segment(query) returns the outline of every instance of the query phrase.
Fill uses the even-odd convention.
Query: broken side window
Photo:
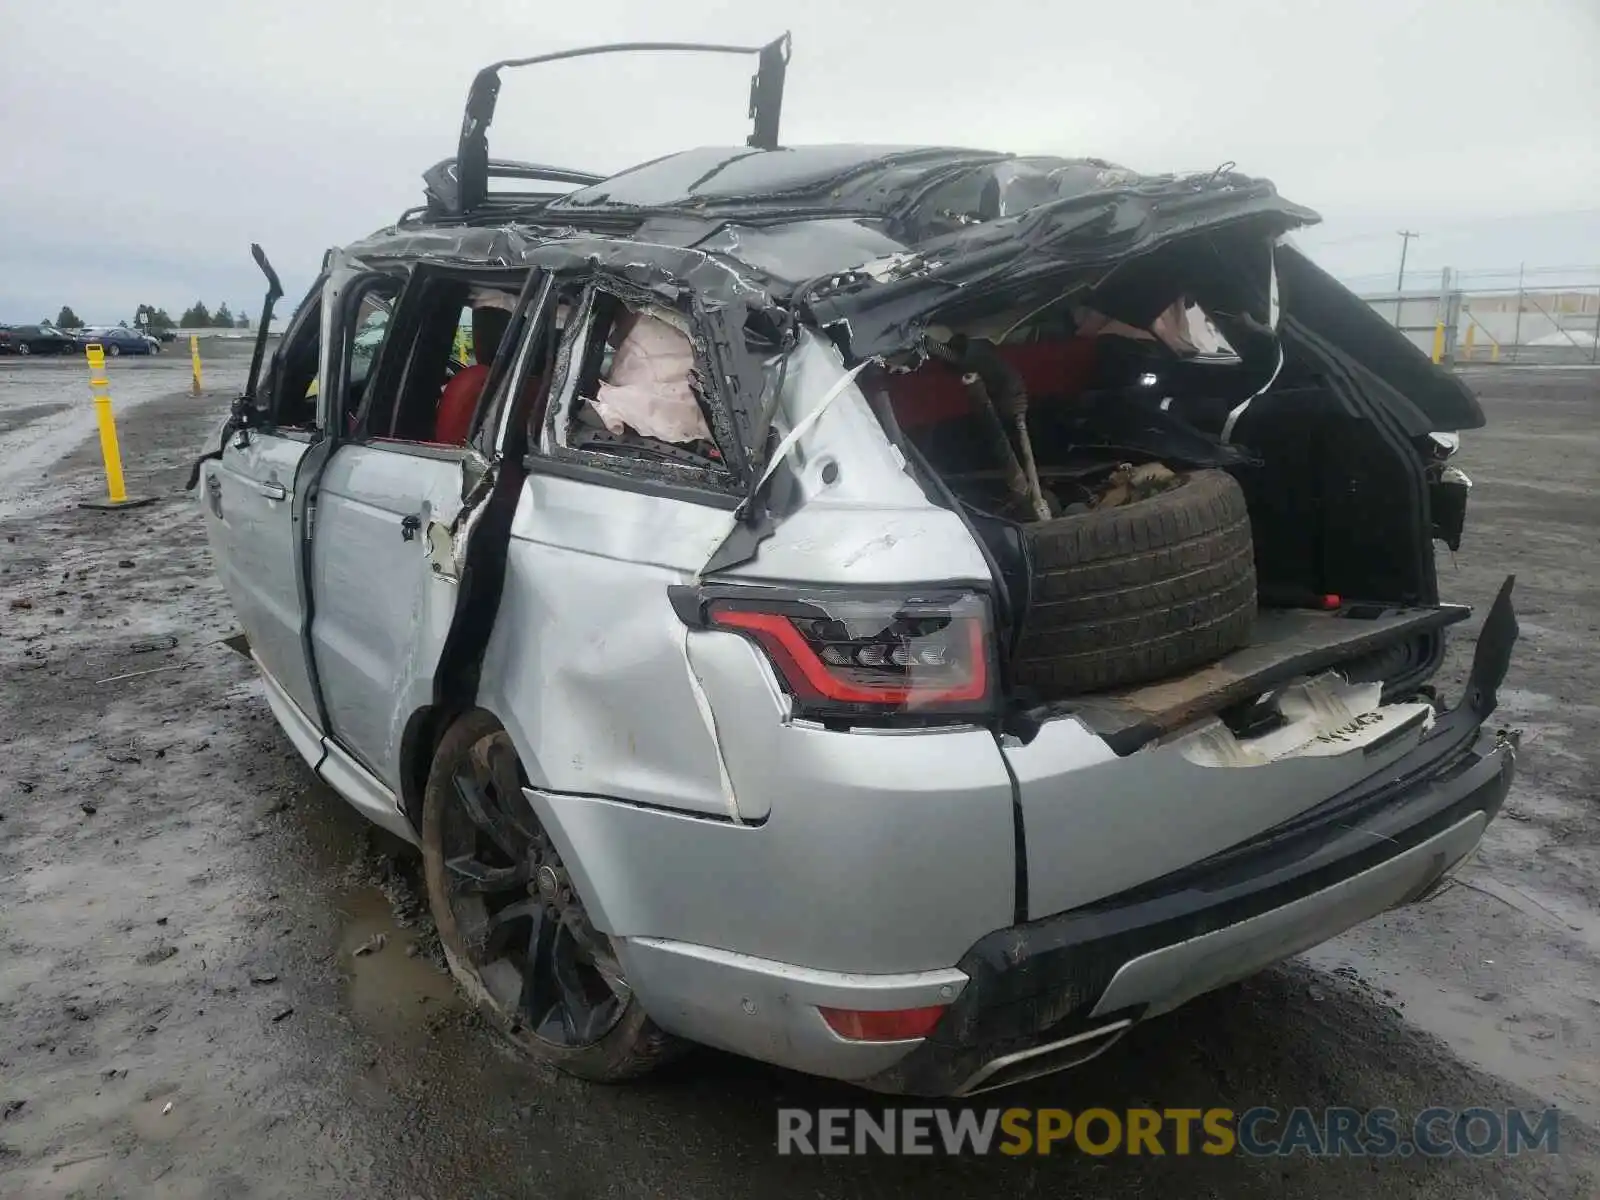
[[[402,286],[400,279],[378,279],[366,284],[357,297],[344,337],[345,371],[345,395],[340,398],[340,417],[347,431],[353,430],[368,395],[370,383],[376,374],[376,367],[386,347],[393,314]]]
[[[269,398],[271,421],[277,429],[308,434],[318,432],[318,380],[321,352],[321,280],[294,315],[273,360],[270,379],[264,391]]]
[[[598,289],[592,289],[564,334],[561,358],[566,374],[559,406],[553,406],[547,424],[547,444],[562,456],[603,465],[646,464],[708,473],[708,478],[726,477],[725,464],[708,416],[708,401],[688,318],[681,312],[658,305],[632,304]]]

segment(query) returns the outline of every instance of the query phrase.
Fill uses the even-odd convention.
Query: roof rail
[[[602,182],[607,176],[588,171],[512,160],[488,159],[488,175],[492,178],[501,177],[576,184],[586,186]]]
[[[764,46],[751,47],[719,44],[663,42],[632,42],[571,49],[526,58],[502,60],[480,69],[469,90],[456,158],[442,162],[425,173],[431,198],[450,215],[461,216],[480,206],[488,196],[488,180],[495,175],[587,184],[601,181],[585,173],[565,171],[561,174],[508,174],[503,168],[508,166],[550,172],[561,168],[540,168],[530,164],[509,164],[489,159],[486,134],[496,107],[502,69],[610,53],[645,51],[682,51],[727,54],[757,54],[758,70],[752,79],[748,114],[754,125],[746,144],[759,149],[777,149],[784,81],[792,43],[788,32]]]
[[[427,212],[453,217],[459,217],[483,205],[490,198],[486,183],[490,179],[501,178],[573,184],[585,186],[601,182],[606,176],[582,170],[508,160],[488,159],[482,196],[475,205],[463,205],[458,159],[443,159],[423,173]],[[549,201],[562,193],[525,193],[522,198],[529,202]]]

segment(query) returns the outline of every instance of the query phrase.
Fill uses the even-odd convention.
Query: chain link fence
[[[1345,279],[1347,285],[1437,361],[1452,363],[1491,362],[1566,364],[1600,364],[1600,266],[1484,269],[1407,275],[1403,292],[1370,276]]]

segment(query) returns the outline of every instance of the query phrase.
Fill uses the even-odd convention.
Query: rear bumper
[[[665,939],[623,938],[618,947],[630,982],[658,1023],[681,1036],[802,1071],[852,1081],[876,1090],[934,1096],[970,1094],[1073,1065],[1101,1051],[1134,1023],[1293,955],[1390,908],[1421,897],[1472,851],[1511,786],[1515,741],[1480,729],[1478,716],[1463,708],[1440,721],[1429,738],[1375,782],[1332,799],[1247,843],[1141,887],[1065,913],[996,931],[978,940],[952,969],[891,975],[822,971]],[[817,1005],[866,1010],[911,1008],[946,1003],[949,1011],[927,1039],[887,1043],[854,1042],[837,1037],[821,1019]]]
[[[1387,909],[1421,897],[1472,851],[1509,790],[1514,768],[1514,744],[1494,734],[1478,732],[1465,749],[1361,794],[1335,798],[1287,827],[1137,890],[1073,911],[996,932],[978,941],[957,966],[969,981],[931,1036],[884,1072],[862,1082],[877,1089],[927,1095],[965,1094],[1070,1066],[1096,1053],[1132,1024],[1320,943]],[[1415,754],[1438,750],[1434,739],[1460,735],[1446,723]]]

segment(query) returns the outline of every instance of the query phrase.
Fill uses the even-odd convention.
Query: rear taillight
[[[775,598],[769,594],[713,596],[704,605],[705,624],[745,635],[764,651],[801,714],[818,716],[879,715],[898,712],[977,716],[991,708],[993,681],[991,625],[987,600],[973,592],[950,592],[923,596],[836,595]]]

